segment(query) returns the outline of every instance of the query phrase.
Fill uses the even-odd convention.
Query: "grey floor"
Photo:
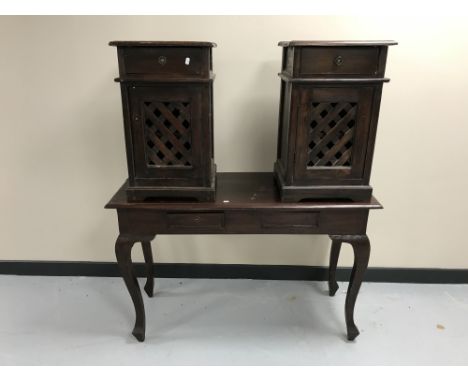
[[[237,280],[161,279],[156,281],[156,293],[153,299],[145,298],[147,318],[146,343],[138,343],[130,334],[134,318],[133,307],[122,280],[118,278],[0,276],[0,365],[141,365],[342,365],[405,364],[428,365],[468,364],[468,285],[437,285],[364,283],[356,306],[356,321],[362,333],[354,343],[346,342],[343,310],[346,284],[342,282],[336,296],[332,298],[327,295],[326,284],[321,282]]]

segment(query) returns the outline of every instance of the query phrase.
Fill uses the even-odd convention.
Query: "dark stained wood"
[[[150,199],[145,202],[136,202],[128,201],[125,194],[127,182],[122,185],[105,207],[109,209],[141,210],[176,211],[180,210],[203,211],[254,210],[304,210],[322,210],[333,209],[348,210],[359,210],[382,209],[382,205],[373,197],[369,201],[356,202],[328,199],[312,200],[299,203],[282,203],[274,179],[274,174],[270,172],[219,172],[217,176],[217,189],[215,201],[211,202],[180,201],[169,199]]]
[[[212,42],[187,41],[186,41],[113,41],[109,42],[110,46],[135,47],[162,47],[160,46],[169,47],[217,47],[216,43]]]
[[[288,74],[283,72],[278,74],[281,79],[290,83],[320,84],[338,84],[342,83],[355,84],[378,83],[383,83],[390,82],[390,78],[327,78],[320,78],[316,77],[306,78],[298,78],[292,77]]]
[[[147,274],[147,280],[144,289],[149,297],[153,297],[154,289],[154,267],[152,250],[150,241],[141,241],[144,256],[146,272]]]
[[[166,46],[158,47],[152,46],[150,47],[132,47],[119,48],[124,50],[123,58],[124,56],[125,75],[152,75],[162,77],[198,77],[205,78],[209,77],[210,67],[210,61],[211,50],[207,48],[180,47]]]
[[[314,228],[318,227],[319,223],[319,219],[320,213],[316,212],[291,211],[284,211],[278,212],[267,212],[260,215],[261,226],[266,229],[270,228],[274,228],[281,229],[289,227],[296,228]]]
[[[348,340],[352,341],[359,335],[359,331],[354,321],[354,310],[357,297],[368,265],[370,253],[370,243],[367,235],[331,235],[332,243],[332,253],[333,259],[330,260],[330,271],[331,269],[332,279],[336,271],[336,266],[342,241],[348,243],[353,247],[354,253],[354,262],[345,302],[345,316],[347,328],[347,336]],[[330,290],[330,295],[333,296],[337,288],[336,279]],[[333,283],[333,278],[331,282]]]
[[[133,265],[131,257],[131,251],[134,244],[138,239],[121,235],[120,234],[115,243],[115,251],[118,265],[125,283],[133,301],[136,315],[135,325],[132,334],[140,341],[144,341],[145,337],[145,317],[144,304],[137,280],[133,270]]]
[[[151,82],[152,83],[169,83],[174,84],[179,83],[208,83],[212,82],[215,78],[215,74],[211,73],[207,78],[201,77],[186,78],[182,77],[181,78],[175,77],[163,77],[155,75],[150,74],[130,75],[126,75],[118,77],[114,79],[115,82],[124,83],[124,82],[143,83]]]
[[[380,50],[379,47],[358,47],[308,47],[301,49],[298,75],[304,77],[316,75],[332,75],[336,76],[343,75],[351,75],[374,76],[378,71],[378,59]],[[339,66],[335,60],[340,57],[341,62]]]
[[[219,173],[217,177],[218,183],[216,198],[213,202],[175,201],[158,199],[139,202],[128,201],[125,192],[127,185],[123,185],[107,204],[105,208],[117,209],[120,234],[116,244],[116,254],[121,272],[133,301],[136,313],[136,321],[133,333],[139,341],[143,341],[145,333],[145,316],[142,296],[133,272],[131,257],[131,248],[136,241],[142,242],[148,274],[145,290],[152,297],[153,285],[149,281],[152,276],[152,258],[150,241],[158,234],[324,234],[331,235],[333,241],[330,263],[330,294],[334,294],[337,288],[335,276],[341,242],[347,242],[354,246],[355,262],[346,301],[346,319],[349,340],[354,339],[359,333],[354,321],[354,308],[357,296],[367,264],[369,256],[369,247],[366,232],[369,210],[383,208],[375,198],[361,202],[338,200],[311,200],[299,203],[282,203],[275,185],[273,173]]]
[[[117,46],[120,76],[116,79],[121,87],[128,169],[129,177],[126,193],[129,200],[142,200],[149,197],[193,198],[200,201],[208,201],[214,199],[216,169],[212,144],[213,138],[213,97],[212,48],[216,45],[211,43],[119,41],[109,43],[113,46]]]
[[[217,231],[222,231],[224,227],[224,213],[222,212],[167,212],[166,217],[168,230],[176,230],[194,229],[204,231],[204,230]]]
[[[329,270],[329,276],[328,280],[329,290],[329,295],[334,296],[339,287],[336,278],[336,273],[340,250],[341,250],[341,241],[337,240],[332,240],[331,251],[330,249]]]
[[[283,47],[282,71],[280,74],[281,84],[277,159],[274,166],[275,174],[282,202],[295,202],[310,198],[349,198],[357,201],[371,199],[372,188],[369,184],[383,82],[390,81],[384,77],[388,46],[397,44],[391,41],[294,41],[278,43]]]
[[[397,45],[397,42],[392,40],[335,40],[294,40],[292,41],[281,41],[277,44],[282,47],[291,47],[324,46],[386,46]]]

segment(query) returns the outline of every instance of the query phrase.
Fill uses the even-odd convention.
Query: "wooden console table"
[[[329,274],[329,293],[332,297],[338,288],[335,275],[340,249],[343,242],[351,244],[354,250],[354,263],[348,288],[345,305],[345,315],[348,339],[353,340],[360,334],[354,322],[354,309],[356,300],[368,263],[370,252],[370,244],[366,232],[369,210],[383,208],[375,198],[365,202],[319,200],[296,203],[281,203],[272,173],[218,173],[216,198],[214,202],[172,201],[162,201],[128,202],[126,194],[126,182],[105,207],[117,210],[119,225],[119,234],[115,246],[117,262],[126,285],[133,301],[136,313],[136,322],[132,333],[140,342],[145,340],[145,313],[142,295],[132,267],[131,250],[135,242],[141,242],[147,270],[147,280],[144,288],[149,297],[153,297],[153,263],[151,242],[157,234],[328,234],[332,240]]]

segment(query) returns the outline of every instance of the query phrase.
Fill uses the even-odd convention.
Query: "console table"
[[[351,244],[354,251],[354,262],[345,302],[345,315],[348,340],[354,340],[360,333],[354,322],[354,309],[359,290],[367,267],[370,253],[370,244],[366,232],[369,210],[383,208],[373,196],[369,201],[359,202],[336,200],[313,200],[297,203],[281,203],[275,183],[273,173],[252,173],[218,173],[216,197],[214,202],[177,201],[173,200],[151,200],[140,202],[129,202],[126,195],[127,183],[122,186],[105,207],[117,210],[119,226],[119,235],[116,241],[115,248],[118,265],[133,302],[136,314],[136,322],[132,333],[140,342],[145,340],[145,313],[142,295],[134,273],[130,250],[136,242],[141,242],[147,271],[147,279],[144,289],[149,297],[153,297],[153,263],[151,242],[157,234],[328,234],[332,240],[329,269],[329,293],[332,297],[338,288],[335,274],[342,242]]]

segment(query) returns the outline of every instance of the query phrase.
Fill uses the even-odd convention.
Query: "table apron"
[[[157,211],[138,209],[117,209],[120,233],[127,235],[184,234],[339,234],[354,235],[365,234],[369,209],[337,209],[304,211],[250,210],[172,211]]]

